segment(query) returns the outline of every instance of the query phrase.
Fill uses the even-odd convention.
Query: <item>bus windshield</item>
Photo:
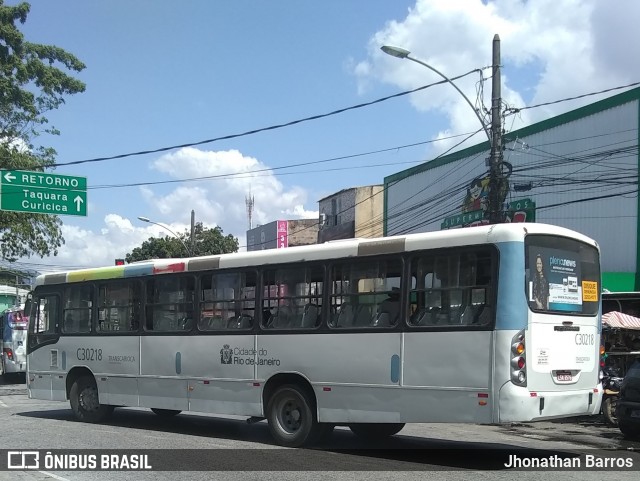
[[[600,283],[599,256],[597,248],[573,239],[542,235],[530,235],[525,238],[525,251],[526,279],[525,290],[530,308],[536,312],[551,313],[567,315],[593,315],[598,312]]]

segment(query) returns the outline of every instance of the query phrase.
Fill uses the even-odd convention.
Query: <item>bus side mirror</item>
[[[31,316],[32,296],[30,292],[29,293],[25,302],[23,313],[23,315],[30,319]]]

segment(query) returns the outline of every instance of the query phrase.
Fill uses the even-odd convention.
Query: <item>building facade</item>
[[[383,212],[384,198],[383,193],[384,185],[373,185],[371,186],[357,187],[345,189],[319,200],[319,218],[318,244],[331,240],[365,237],[366,238],[379,237],[383,235]]]
[[[247,240],[247,251],[282,248],[304,245],[315,244],[318,236],[318,221],[314,219],[301,219],[297,220],[278,220],[251,229],[246,232]]]
[[[16,305],[20,305],[24,302],[29,291],[21,288],[17,288],[17,290],[15,286],[4,285],[0,285],[0,313],[7,309]]]
[[[638,213],[638,192],[640,88],[636,88],[504,135],[504,163],[500,166],[502,182],[500,191],[505,221],[532,221],[558,225],[579,231],[595,239],[601,247],[603,288],[613,291],[640,291],[640,251]],[[384,232],[388,235],[422,232],[487,223],[488,171],[489,143],[485,142],[390,176],[384,179]]]

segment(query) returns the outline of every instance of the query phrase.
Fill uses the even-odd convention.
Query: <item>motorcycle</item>
[[[614,426],[618,425],[616,414],[617,403],[619,396],[620,388],[623,378],[621,374],[620,368],[609,366],[604,366],[603,371],[602,385],[604,390],[601,411],[606,421],[610,424]]]

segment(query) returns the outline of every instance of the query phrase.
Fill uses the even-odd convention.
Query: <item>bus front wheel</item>
[[[307,393],[297,385],[283,385],[276,390],[269,400],[267,407],[267,417],[269,430],[272,436],[279,445],[290,447],[297,447],[314,442],[322,433],[324,426],[319,424],[312,408],[313,404]]]
[[[70,404],[75,417],[80,421],[94,423],[100,422],[111,414],[114,408],[113,406],[105,405],[99,403],[99,399],[98,390],[94,379],[89,376],[81,376],[73,384],[70,391]]]
[[[404,423],[379,423],[381,424],[373,423],[362,423],[358,424],[350,424],[349,427],[351,431],[359,437],[366,439],[381,439],[395,435],[403,429],[405,425]]]

